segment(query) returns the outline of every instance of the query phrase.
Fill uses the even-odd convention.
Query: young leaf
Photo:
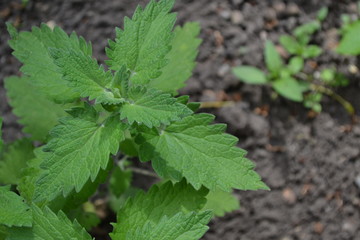
[[[276,91],[277,92],[284,97],[289,99],[293,101],[299,102],[303,101],[303,92],[302,87],[298,82],[297,80],[291,77],[287,77],[289,78],[284,78],[277,80],[273,83],[273,87]]]
[[[120,197],[120,195],[124,193],[131,185],[132,177],[132,171],[130,170],[124,170],[119,167],[121,166],[115,166],[111,175],[110,181],[110,185],[109,187],[112,194],[116,197]]]
[[[298,43],[296,39],[295,39],[291,36],[286,35],[282,35],[279,40],[280,42],[287,51],[291,54],[298,54],[300,53],[302,48],[301,47],[299,43]]]
[[[156,224],[151,222],[147,222],[145,226],[141,230],[140,228],[134,229],[128,232],[125,238],[120,238],[118,239],[135,240],[167,240],[171,239],[182,240],[199,240],[209,228],[205,225],[211,220],[212,214],[209,210],[198,214],[193,212],[187,214],[179,213],[172,217],[165,216]]]
[[[159,187],[155,185],[151,188],[147,194],[140,192],[135,198],[130,200],[126,204],[117,214],[117,222],[114,226],[114,230],[111,236],[113,240],[133,239],[127,236],[127,234],[134,234],[135,231],[145,229],[148,222],[151,222],[153,227],[157,225],[166,232],[170,227],[172,229],[182,223],[177,221],[164,222],[163,219],[164,216],[171,218],[175,216],[179,213],[187,214],[197,212],[203,207],[206,201],[205,196],[208,191],[204,189],[197,191],[184,181],[181,182],[174,185],[170,182],[165,183]],[[189,221],[193,224],[197,224],[194,221]]]
[[[29,77],[14,77],[5,78],[5,87],[7,90],[7,94],[9,102],[13,109],[13,113],[20,118],[19,123],[24,125],[23,132],[31,134],[31,138],[35,140],[44,141],[50,129],[54,127],[60,117],[67,115],[64,109],[71,106],[69,104],[65,105],[56,104],[36,89],[30,82],[31,81]]]
[[[127,119],[130,124],[136,122],[140,124],[144,124],[150,128],[154,126],[157,127],[163,124],[169,125],[171,121],[175,121],[179,120],[183,117],[192,114],[192,111],[185,105],[177,102],[176,99],[171,96],[171,94],[165,93],[155,89],[148,89],[141,87],[131,87],[128,93],[128,101],[124,103],[121,107],[120,114],[120,119]]]
[[[34,84],[42,93],[47,95],[53,100],[60,102],[69,102],[79,97],[79,94],[75,92],[68,86],[67,82],[62,78],[62,74],[58,72],[58,68],[53,61],[49,52],[49,48],[67,49],[71,49],[77,52],[82,52],[88,56],[92,55],[91,45],[86,43],[83,38],[78,38],[74,32],[70,37],[58,27],[55,27],[52,31],[46,24],[42,24],[41,28],[33,27],[31,32],[12,33],[13,37],[9,42],[10,45],[14,51],[13,54],[16,58],[24,64],[21,70],[24,74],[30,76],[31,84]]]
[[[31,208],[33,216],[33,223],[31,228],[13,228],[9,229],[9,235],[7,239],[8,240],[30,239],[33,240],[68,240],[72,239],[81,240],[92,240],[91,236],[83,229],[76,220],[72,223],[61,210],[57,215],[51,211],[48,207],[41,209],[33,204]]]
[[[236,77],[237,77],[241,80],[246,83],[253,84],[264,84],[268,81],[264,72],[257,68],[250,66],[242,66],[238,67],[234,67],[232,70],[232,71]]]
[[[142,133],[142,137],[137,140],[141,142],[140,149],[140,157],[141,161],[147,161],[151,160],[154,169],[161,177],[174,179],[180,181],[183,176],[198,190],[203,185],[211,190],[218,189],[229,191],[233,188],[245,190],[269,189],[261,180],[257,173],[253,171],[254,165],[251,161],[245,158],[247,152],[235,146],[238,140],[236,137],[223,133],[226,127],[225,124],[207,125],[213,121],[214,116],[207,114],[197,114],[185,118],[180,121],[174,123],[163,130],[159,131],[154,129]]]
[[[147,6],[144,10],[140,7],[137,8],[133,16],[133,19],[125,18],[124,23],[124,30],[117,29],[115,42],[109,40],[109,47],[106,52],[110,60],[106,61],[112,70],[119,70],[124,64],[132,72],[130,79],[133,83],[146,84],[151,80],[160,76],[160,71],[167,63],[165,57],[171,49],[172,31],[176,18],[175,14],[169,13],[173,6],[175,0],[161,0],[157,2],[153,0]]]
[[[20,180],[22,174],[22,170],[27,167],[27,161],[31,160],[34,156],[33,151],[34,148],[31,142],[27,139],[21,139],[10,144],[6,147],[4,153],[0,157],[0,184],[18,184]]]
[[[326,18],[328,14],[329,9],[327,8],[329,7],[323,7],[318,11],[317,15],[317,19],[320,21],[324,21]]]
[[[280,55],[276,49],[274,45],[271,41],[266,41],[265,48],[265,59],[266,65],[270,72],[276,75],[278,74],[283,66],[283,63]]]
[[[149,86],[156,89],[171,93],[176,94],[178,89],[182,88],[184,86],[184,82],[190,78],[192,71],[195,66],[195,59],[198,53],[198,48],[201,42],[201,41],[198,37],[200,30],[199,23],[195,22],[190,22],[181,27],[177,26],[174,32],[174,37],[171,43],[172,48],[165,58],[169,60],[169,63],[161,70],[162,74],[157,78],[153,80],[149,83]]]
[[[295,57],[291,58],[288,65],[288,69],[290,70],[292,74],[296,74],[300,72],[303,69],[304,65],[304,60],[300,57]]]
[[[296,28],[295,29],[293,32],[295,36],[299,41],[301,45],[305,46],[310,40],[311,35],[313,34],[321,28],[320,22],[317,20],[307,23],[302,25]]]
[[[3,224],[9,227],[16,226],[20,227],[23,226],[30,227],[32,224],[32,215],[30,209],[24,202],[23,198],[18,195],[10,190],[10,186],[6,187],[0,187],[0,225]]]
[[[337,47],[337,52],[341,54],[354,56],[360,54],[360,43],[359,45],[360,39],[360,21],[358,21],[353,24],[349,26],[345,34],[341,40],[338,49]]]
[[[118,120],[118,116],[113,116],[100,123],[96,123],[97,120],[90,111],[81,113],[79,109],[77,117],[67,117],[60,120],[60,125],[56,126],[50,133],[52,137],[49,143],[45,146],[44,150],[46,153],[41,167],[46,170],[37,181],[34,197],[35,201],[52,200],[62,192],[66,197],[74,188],[78,193],[90,177],[93,182],[101,169],[105,169],[109,160],[109,155],[117,153],[120,141],[124,140],[124,136],[123,131],[125,127]]]
[[[69,82],[69,86],[79,93],[81,97],[89,97],[89,101],[95,99],[97,103],[116,104],[123,102],[123,100],[115,89],[111,89],[110,85],[113,78],[111,72],[105,72],[103,66],[99,66],[96,60],[82,52],[71,50],[51,49],[50,52],[51,56],[55,59],[55,63],[59,68],[65,80]]]
[[[210,191],[208,195],[206,197],[207,201],[205,206],[204,206],[203,210],[212,210],[215,216],[219,217],[223,217],[226,213],[236,210],[240,208],[239,200],[230,192],[226,192],[219,190],[213,190],[215,191]]]
[[[314,45],[310,45],[306,47],[303,50],[302,56],[305,58],[313,58],[318,56],[322,53],[322,49],[318,46]]]

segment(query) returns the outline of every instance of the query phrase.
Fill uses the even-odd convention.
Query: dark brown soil
[[[320,67],[336,65],[338,70],[347,75],[351,80],[350,86],[340,90],[341,95],[353,103],[358,113],[360,109],[360,74],[349,74],[348,69],[349,64],[357,64],[356,59],[340,57],[328,49],[329,41],[338,41],[333,37],[332,30],[340,26],[340,13],[356,14],[356,1],[278,0],[274,1],[254,0],[177,0],[176,9],[180,24],[186,21],[199,21],[201,25],[203,42],[198,59],[199,63],[187,86],[182,90],[182,94],[190,94],[194,101],[238,100],[234,106],[217,109],[205,109],[217,115],[217,121],[228,123],[228,132],[240,138],[239,146],[249,150],[249,157],[257,163],[257,170],[271,188],[271,192],[235,192],[241,201],[242,209],[212,221],[210,230],[202,239],[213,240],[273,240],[351,240],[360,239],[360,124],[354,124],[351,129],[351,120],[342,107],[331,99],[325,99],[323,112],[315,118],[309,118],[308,111],[300,105],[281,99],[271,100],[271,89],[264,87],[243,85],[232,76],[230,68],[235,65],[250,64],[264,69],[262,50],[264,41],[270,39],[276,42],[280,34],[287,33],[300,24],[313,19],[320,7],[325,5],[330,7],[330,14],[325,22],[322,30],[316,35],[314,42],[325,47],[326,53],[317,59],[317,63]],[[59,1],[31,0],[27,7],[23,8],[14,0],[1,0],[0,7],[0,111],[4,118],[4,137],[6,141],[11,141],[23,136],[6,100],[3,79],[18,72],[19,63],[11,55],[11,51],[6,42],[9,38],[5,30],[4,21],[21,22],[20,29],[27,30],[33,25],[51,21],[65,29],[69,33],[74,30],[93,43],[95,56],[102,61],[106,58],[103,50],[107,43],[106,39],[114,37],[114,28],[122,25],[122,17],[131,15],[137,4],[144,4],[146,1],[130,0],[109,0],[95,1],[75,0]]]

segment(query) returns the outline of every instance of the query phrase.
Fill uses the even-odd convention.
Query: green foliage
[[[2,124],[3,120],[0,116],[0,155],[3,150],[3,145],[4,145],[2,137]]]
[[[71,222],[61,210],[57,215],[48,208],[49,207],[40,208],[35,205],[31,205],[32,221],[32,228],[10,228],[9,233],[8,240],[26,239],[37,240],[67,240],[71,239],[82,240],[90,240],[92,239],[88,233],[81,227],[77,221]]]
[[[289,58],[282,59],[275,45],[268,40],[265,44],[264,55],[266,68],[269,72],[265,73],[260,69],[250,66],[233,67],[233,74],[243,82],[251,84],[269,84],[281,96],[296,102],[302,102],[304,106],[311,109],[316,112],[321,112],[321,101],[323,94],[328,95],[341,103],[350,115],[355,114],[352,105],[332,90],[333,87],[347,86],[349,82],[347,78],[333,69],[324,69],[321,73],[319,78],[315,72],[311,74],[305,68],[307,59],[311,58],[315,58],[322,54],[323,50],[318,46],[313,44],[309,44],[314,33],[321,29],[321,24],[326,18],[328,14],[328,7],[323,7],[317,14],[317,19],[299,26],[293,30],[292,35],[280,35],[279,42],[289,55]],[[347,27],[346,34],[343,40],[344,46],[340,45],[338,52],[347,51],[348,54],[355,49],[358,44],[354,44],[359,41],[360,31],[356,32],[351,27]]]
[[[15,193],[10,191],[10,186],[6,186],[4,187],[0,187],[0,225],[2,224],[9,227],[15,226],[18,227],[24,226],[29,227],[32,225],[32,217],[30,209],[24,202],[23,198]]]
[[[239,209],[240,207],[239,201],[232,193],[226,192],[220,190],[216,190],[214,191],[210,191],[208,195],[206,197],[207,201],[205,206],[204,206],[203,210],[212,210],[215,216],[219,217],[223,217],[226,213]]]
[[[170,178],[179,182],[184,176],[196,189],[200,189],[202,185],[212,190],[218,188],[228,192],[233,188],[245,190],[268,189],[261,181],[259,177],[253,170],[254,164],[245,157],[246,152],[234,145],[238,142],[236,137],[223,133],[226,127],[222,124],[208,125],[213,121],[214,116],[207,114],[197,114],[185,118],[168,126],[168,127],[160,131],[153,129],[147,129],[141,134],[140,157],[140,161],[152,161],[153,168],[162,178]]]
[[[238,67],[234,67],[232,70],[235,76],[236,76],[244,82],[246,83],[253,84],[265,84],[267,81],[266,75],[259,69],[254,67],[248,66],[242,66]]]
[[[18,184],[20,180],[21,176],[21,171],[27,167],[27,162],[33,158],[34,158],[33,150],[34,148],[30,140],[26,139],[21,139],[5,146],[4,152],[0,156],[0,184]]]
[[[360,39],[360,21],[357,21],[348,26],[345,33],[344,34],[337,49],[337,52],[341,54],[348,55],[360,55],[360,43],[359,45]]]
[[[283,67],[283,63],[280,55],[276,49],[274,45],[271,41],[267,41],[265,45],[265,53],[264,51],[265,58],[265,62],[268,69],[270,73],[274,75],[274,76],[278,76],[278,75]]]
[[[0,182],[13,185],[12,190],[18,190],[20,196],[7,187],[0,190],[0,235],[12,240],[19,239],[92,239],[86,231],[99,224],[100,219],[90,197],[95,195],[109,200],[111,208],[117,211],[117,221],[114,225],[113,239],[176,239],[180,240],[199,239],[208,229],[207,225],[213,214],[219,215],[238,207],[229,194],[221,191],[231,192],[233,188],[247,190],[268,189],[254,170],[254,164],[246,158],[246,151],[236,147],[237,138],[224,133],[226,126],[222,124],[210,125],[215,117],[205,114],[193,114],[199,107],[200,103],[189,103],[189,96],[176,96],[177,92],[191,75],[201,40],[197,37],[200,31],[199,24],[189,23],[173,29],[177,14],[171,12],[174,0],[152,0],[145,9],[138,7],[132,19],[124,18],[124,30],[116,29],[116,40],[109,42],[107,67],[100,66],[92,56],[91,44],[75,34],[68,35],[58,27],[51,29],[44,24],[39,28],[35,27],[29,32],[19,32],[8,23],[8,30],[12,38],[9,42],[14,54],[23,64],[21,77],[8,77],[5,83],[10,103],[24,128],[22,130],[32,136],[7,145],[1,154],[0,169]],[[131,186],[133,168],[129,156],[139,157],[141,161],[151,161],[160,178],[173,181],[151,187],[147,194]],[[270,66],[283,76],[280,67],[273,60],[276,49],[269,49]],[[227,199],[223,206],[213,207],[220,195]],[[253,77],[257,81],[268,81],[258,70]],[[97,192],[99,184],[107,181],[110,186]],[[210,211],[202,211],[208,198]],[[291,68],[294,72],[299,63],[294,60]],[[274,57],[281,62],[279,56]]]
[[[9,102],[13,109],[13,113],[20,118],[19,123],[24,126],[23,132],[31,134],[31,139],[42,141],[46,139],[48,133],[56,124],[59,118],[67,115],[64,110],[74,104],[61,105],[63,104],[57,104],[50,100],[35,87],[31,83],[31,79],[28,77],[22,76],[24,77],[10,77],[5,79],[5,86]]]
[[[190,22],[181,27],[177,26],[174,32],[174,37],[171,43],[172,47],[169,53],[165,57],[169,62],[165,67],[161,69],[162,73],[158,78],[154,79],[149,83],[150,87],[155,88],[161,90],[165,92],[173,93],[177,93],[177,90],[183,87],[185,82],[191,75],[192,71],[195,66],[195,62],[194,61],[196,57],[198,52],[198,48],[201,42],[201,41],[198,37],[200,30],[200,25],[196,22]]]
[[[134,198],[127,202],[125,206],[118,212],[118,217],[117,222],[114,226],[114,230],[111,236],[113,240],[134,239],[149,239],[149,235],[155,237],[150,239],[198,239],[204,234],[207,229],[206,225],[211,219],[211,213],[205,212],[200,212],[206,201],[205,197],[208,191],[204,189],[197,191],[184,181],[181,182],[174,185],[170,182],[165,183],[159,187],[155,185],[151,188],[147,194],[141,192]],[[160,232],[161,236],[157,236]]]

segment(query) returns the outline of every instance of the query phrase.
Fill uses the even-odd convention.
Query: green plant
[[[214,213],[219,216],[238,207],[238,202],[231,194],[232,189],[253,190],[268,188],[253,169],[255,165],[245,157],[246,152],[236,146],[237,138],[224,133],[226,126],[222,124],[211,124],[215,117],[209,114],[194,114],[200,104],[188,102],[189,96],[174,97],[191,74],[200,41],[197,37],[199,33],[199,25],[193,22],[172,30],[177,16],[171,12],[174,1],[170,0],[150,1],[145,10],[138,6],[132,19],[125,18],[123,30],[117,28],[115,41],[109,41],[107,70],[93,59],[91,44],[73,33],[69,36],[58,27],[51,29],[44,24],[40,28],[34,27],[31,32],[19,32],[8,23],[8,29],[12,38],[9,42],[15,56],[23,63],[21,77],[9,77],[4,81],[10,103],[29,137],[6,145],[1,154],[0,168],[1,184],[8,184],[0,189],[0,237],[8,239],[92,239],[86,231],[100,222],[95,207],[89,199],[96,191],[99,184],[108,181],[110,206],[117,212],[117,221],[111,234],[112,239],[199,239],[208,229],[207,225]],[[131,156],[137,157],[143,162],[150,162],[161,181],[145,193],[131,186],[132,171],[153,176],[154,173],[132,167]],[[36,149],[33,144],[35,139],[38,143]],[[219,198],[225,200],[219,204]]]
[[[344,55],[351,55],[353,56],[360,55],[360,21],[358,17],[355,19],[351,19],[350,15],[344,14],[341,17],[343,22],[340,31],[342,38],[337,49],[337,52]],[[360,14],[360,2],[358,2],[358,10]]]
[[[331,96],[342,104],[349,114],[354,115],[354,110],[352,105],[332,90],[333,87],[348,86],[348,80],[343,75],[332,68],[324,68],[318,76],[314,73],[310,74],[304,71],[305,63],[308,58],[314,58],[318,56],[322,53],[322,49],[318,45],[309,44],[314,33],[320,29],[321,23],[326,17],[328,13],[328,8],[322,8],[317,15],[317,19],[301,26],[297,27],[293,32],[294,36],[284,35],[280,37],[280,42],[290,55],[289,59],[283,59],[272,42],[268,40],[265,44],[264,56],[267,69],[267,74],[257,68],[250,66],[241,66],[232,68],[234,75],[244,82],[250,84],[270,84],[275,91],[280,95],[293,101],[299,102],[303,102],[304,106],[318,112],[322,111],[321,101],[324,94]]]

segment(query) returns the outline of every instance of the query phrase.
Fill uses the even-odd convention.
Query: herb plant
[[[303,103],[305,107],[309,108],[316,112],[321,112],[322,108],[321,101],[324,94],[332,97],[342,104],[349,114],[354,115],[354,109],[351,104],[333,91],[332,88],[342,86],[348,86],[348,81],[343,74],[337,72],[334,68],[325,68],[321,70],[320,74],[316,77],[314,73],[309,73],[305,71],[305,64],[307,60],[317,57],[322,53],[322,49],[318,45],[310,44],[313,34],[321,28],[321,24],[325,19],[328,13],[328,8],[322,8],[317,15],[317,19],[297,27],[293,32],[293,36],[283,35],[279,38],[281,44],[290,56],[290,59],[283,59],[272,42],[268,40],[265,44],[264,56],[267,69],[267,74],[257,68],[250,66],[241,66],[232,68],[234,75],[244,82],[251,84],[270,84],[275,91],[280,95],[290,100]]]
[[[108,70],[93,59],[91,44],[75,34],[68,35],[58,27],[51,29],[45,24],[40,27],[33,27],[31,32],[19,32],[9,23],[8,28],[11,38],[9,44],[14,51],[13,55],[24,64],[21,68],[22,76],[9,77],[5,81],[9,101],[29,137],[2,146],[0,166],[0,183],[6,186],[0,187],[0,238],[11,240],[16,239],[92,239],[87,231],[100,222],[95,207],[89,199],[96,191],[99,184],[108,181],[110,206],[117,212],[117,219],[110,237],[115,240],[126,239],[179,239],[199,239],[208,229],[207,224],[214,214],[219,216],[238,207],[238,203],[231,194],[232,189],[249,190],[268,189],[254,170],[254,164],[246,158],[246,152],[236,146],[238,138],[224,133],[226,126],[222,124],[211,124],[215,117],[209,114],[194,114],[200,104],[188,102],[189,96],[178,96],[178,91],[191,74],[200,41],[198,37],[200,26],[196,23],[188,23],[172,30],[177,16],[171,12],[174,0],[151,1],[146,8],[137,7],[132,19],[125,18],[123,29],[116,29],[116,38],[106,50]],[[154,186],[146,193],[131,186],[132,168],[131,157],[137,157],[143,162],[151,161],[152,167],[162,181]],[[37,142],[35,149],[33,141]]]
[[[360,55],[360,43],[359,45],[360,37],[360,21],[359,17],[360,11],[360,2],[358,2],[358,16],[353,20],[350,16],[345,14],[341,16],[343,22],[340,31],[342,38],[339,45],[337,49],[337,52],[344,55],[348,55],[355,56]]]

